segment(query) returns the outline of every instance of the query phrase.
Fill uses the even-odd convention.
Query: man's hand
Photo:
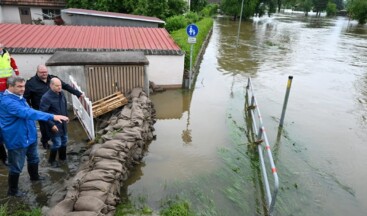
[[[51,129],[53,133],[57,133],[59,131],[56,125],[54,125]]]
[[[62,123],[62,121],[64,121],[69,122],[69,118],[67,116],[59,115],[54,115],[54,121],[58,121],[58,122]]]

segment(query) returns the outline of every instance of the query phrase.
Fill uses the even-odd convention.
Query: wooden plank
[[[128,99],[120,92],[117,92],[97,101],[93,103],[93,107],[92,105],[93,111],[93,116],[94,118],[111,111],[128,103]]]

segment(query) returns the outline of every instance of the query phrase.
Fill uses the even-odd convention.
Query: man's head
[[[48,71],[46,66],[44,65],[38,65],[37,68],[37,75],[40,79],[44,81],[47,80],[48,75]]]
[[[21,96],[24,94],[25,88],[25,84],[26,82],[24,78],[18,76],[16,77],[9,77],[7,80],[8,91],[9,91],[14,94]]]
[[[61,79],[56,78],[52,78],[50,82],[50,88],[53,92],[58,93],[62,91],[62,84],[60,80]]]

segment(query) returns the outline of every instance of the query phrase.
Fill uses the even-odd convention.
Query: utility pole
[[[238,29],[237,40],[237,47],[239,42],[239,37],[241,24],[242,18],[243,8],[244,0],[242,0],[241,7],[240,17]]]

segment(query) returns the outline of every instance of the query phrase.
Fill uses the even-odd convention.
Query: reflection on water
[[[239,43],[236,47],[238,23],[225,18],[218,18],[214,24],[213,34],[200,67],[200,72],[192,95],[185,91],[169,91],[151,96],[158,113],[158,120],[155,126],[157,139],[151,143],[143,166],[139,167],[125,193],[126,198],[132,201],[138,200],[142,197],[151,208],[159,209],[162,202],[175,196],[192,201],[192,206],[199,215],[266,215],[264,195],[257,156],[246,136],[247,130],[243,112],[244,92],[248,76],[251,76],[270,142],[274,151],[281,186],[276,206],[276,215],[367,215],[367,190],[365,186],[367,159],[366,131],[367,101],[367,25],[360,26],[355,22],[340,17],[333,19],[306,18],[298,16],[276,15],[277,16],[242,23]],[[277,135],[278,127],[288,75],[294,76],[282,135]]]

